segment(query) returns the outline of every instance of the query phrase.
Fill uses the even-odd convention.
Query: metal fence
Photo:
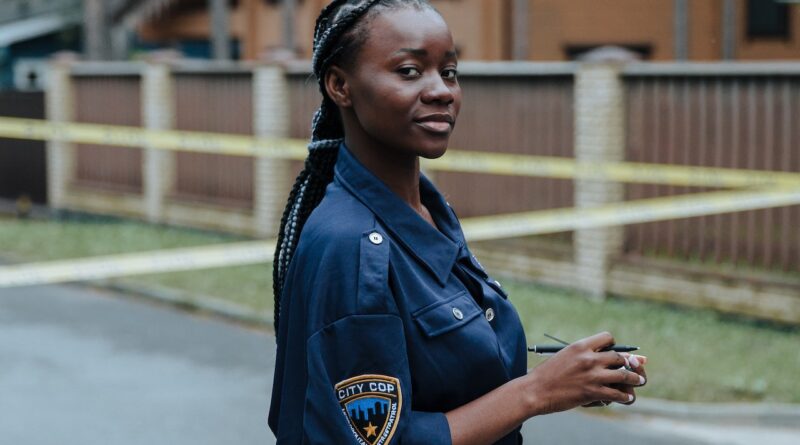
[[[73,114],[76,122],[137,126],[142,126],[141,109],[141,77],[133,72],[113,75],[79,75],[73,78],[73,92],[75,107]],[[137,193],[142,193],[142,150],[126,148],[82,144],[76,147],[75,172],[75,184],[91,189]]]
[[[249,71],[220,73],[198,72],[179,72],[175,77],[175,129],[237,134],[253,134],[253,104],[252,76]],[[225,206],[252,208],[254,184],[253,171],[253,158],[200,153],[178,152],[175,159],[175,171],[174,198],[182,200],[189,200]]]
[[[649,163],[791,171],[800,172],[800,127],[795,123],[800,115],[800,67],[796,64],[635,64],[623,68],[626,160]],[[574,157],[575,133],[575,64],[485,64],[466,64],[461,80],[465,102],[450,146],[456,149],[566,157]],[[668,258],[714,264],[745,264],[752,267],[786,271],[800,271],[800,208],[796,207],[632,225],[625,229],[623,256],[629,259],[644,257]],[[174,128],[237,134],[254,134],[254,85],[252,68],[241,67],[173,69]],[[573,180],[502,176],[469,173],[435,172],[435,180],[461,217],[466,217],[574,206]],[[254,209],[255,169],[253,157],[178,152],[174,160],[170,199],[247,210]],[[75,114],[76,121],[140,126],[142,122],[140,65],[99,74],[96,67],[88,71],[74,70]],[[142,194],[142,153],[139,149],[78,146],[75,180],[78,185]],[[310,121],[320,97],[307,65],[290,66],[286,74],[288,101],[288,137],[309,138]],[[703,191],[683,187],[636,184],[625,186],[628,200]],[[549,237],[570,244],[572,233],[568,232]],[[300,162],[287,163],[291,179],[301,166]]]
[[[781,171],[800,172],[800,72],[777,74],[766,65],[761,71],[738,72],[734,69],[717,66],[702,72],[672,70],[632,73],[625,78],[627,93],[627,160],[640,162]],[[745,265],[776,270],[800,271],[800,206],[789,207],[627,226],[625,251],[629,254],[662,257],[716,264]],[[627,196],[632,199],[690,193],[701,190],[670,186],[631,184],[627,186]]]

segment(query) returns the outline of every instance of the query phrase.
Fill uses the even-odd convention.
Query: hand
[[[526,377],[526,393],[530,398],[533,415],[563,411],[579,406],[592,405],[602,401],[611,401],[628,404],[635,400],[634,387],[642,385],[646,380],[642,361],[636,366],[631,367],[634,371],[627,370],[625,365],[630,365],[630,355],[611,351],[599,352],[603,349],[614,344],[614,340],[610,333],[604,332],[571,344],[534,369]]]
[[[621,353],[626,359],[628,363],[626,367],[630,370],[639,375],[644,379],[645,383],[637,386],[640,386],[646,385],[647,377],[644,367],[647,361],[647,357],[639,355],[635,355],[626,353]],[[634,399],[624,404],[630,404],[635,403],[635,386],[622,384],[613,386],[626,393],[631,395]]]

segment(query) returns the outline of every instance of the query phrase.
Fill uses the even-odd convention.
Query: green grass
[[[545,332],[567,340],[576,340],[603,330],[611,331],[619,342],[639,345],[648,357],[649,384],[638,392],[641,396],[704,402],[759,401],[800,403],[800,328],[786,328],[724,316],[709,310],[683,309],[655,303],[617,298],[600,303],[591,302],[576,294],[508,280],[503,286],[509,291],[525,325],[529,343],[549,342],[541,335]],[[50,260],[241,241],[241,237],[215,233],[150,225],[122,220],[94,218],[77,218],[60,221],[22,221],[0,217],[0,256],[17,261]],[[123,282],[163,286],[219,298],[245,305],[258,310],[269,311],[272,305],[271,267],[265,264],[124,278]],[[531,366],[544,359],[531,354]]]
[[[678,400],[711,402],[758,401],[800,403],[800,329],[755,322],[723,315],[713,311],[673,307],[662,304],[614,297],[602,303],[593,302],[573,293],[518,283],[510,282],[505,285],[524,322],[529,343],[553,343],[543,336],[545,332],[568,341],[573,341],[604,330],[611,332],[619,343],[639,345],[641,354],[648,357],[649,384],[638,392],[642,396]],[[530,362],[531,367],[543,359],[533,356]]]
[[[36,261],[66,259],[205,245],[240,241],[244,238],[227,234],[154,225],[112,218],[74,216],[60,221],[22,220],[0,217],[0,255],[14,261]],[[113,280],[122,283],[166,287],[219,298],[241,304],[257,310],[272,310],[272,291],[271,268],[268,264],[254,265],[171,273],[143,275]]]

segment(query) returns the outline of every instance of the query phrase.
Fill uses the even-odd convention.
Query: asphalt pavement
[[[89,445],[140,444],[274,444],[274,438],[266,425],[275,349],[273,336],[235,324],[89,287],[65,285],[0,289],[0,444],[30,445],[71,444]],[[627,416],[602,411],[603,415],[588,415],[585,410],[545,416],[527,421],[523,429],[527,444],[618,444],[622,441],[656,445],[679,444],[693,445],[757,443],[800,444],[799,431],[746,427],[707,425],[641,416]]]

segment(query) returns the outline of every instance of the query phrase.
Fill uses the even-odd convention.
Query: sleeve
[[[308,382],[305,401],[303,427],[305,444],[355,444],[382,445],[397,444],[412,445],[423,444],[434,445],[451,443],[449,426],[444,413],[419,412],[412,409],[413,395],[402,320],[397,316],[390,314],[350,315],[325,327],[309,338],[307,345]]]
[[[308,313],[313,314],[321,310],[324,314],[339,313],[337,317],[320,324],[309,332],[304,346],[307,373],[302,418],[303,444],[414,445],[449,445],[451,441],[449,426],[444,413],[413,411],[413,393],[405,330],[389,285],[390,241],[385,233],[377,227],[361,233],[359,242],[347,245],[355,247],[351,257],[359,258],[357,262],[349,262],[352,272],[337,271],[340,278],[335,285],[332,278],[324,281],[333,285],[319,286]],[[343,262],[326,262],[341,268]],[[333,277],[329,271],[322,275]]]

